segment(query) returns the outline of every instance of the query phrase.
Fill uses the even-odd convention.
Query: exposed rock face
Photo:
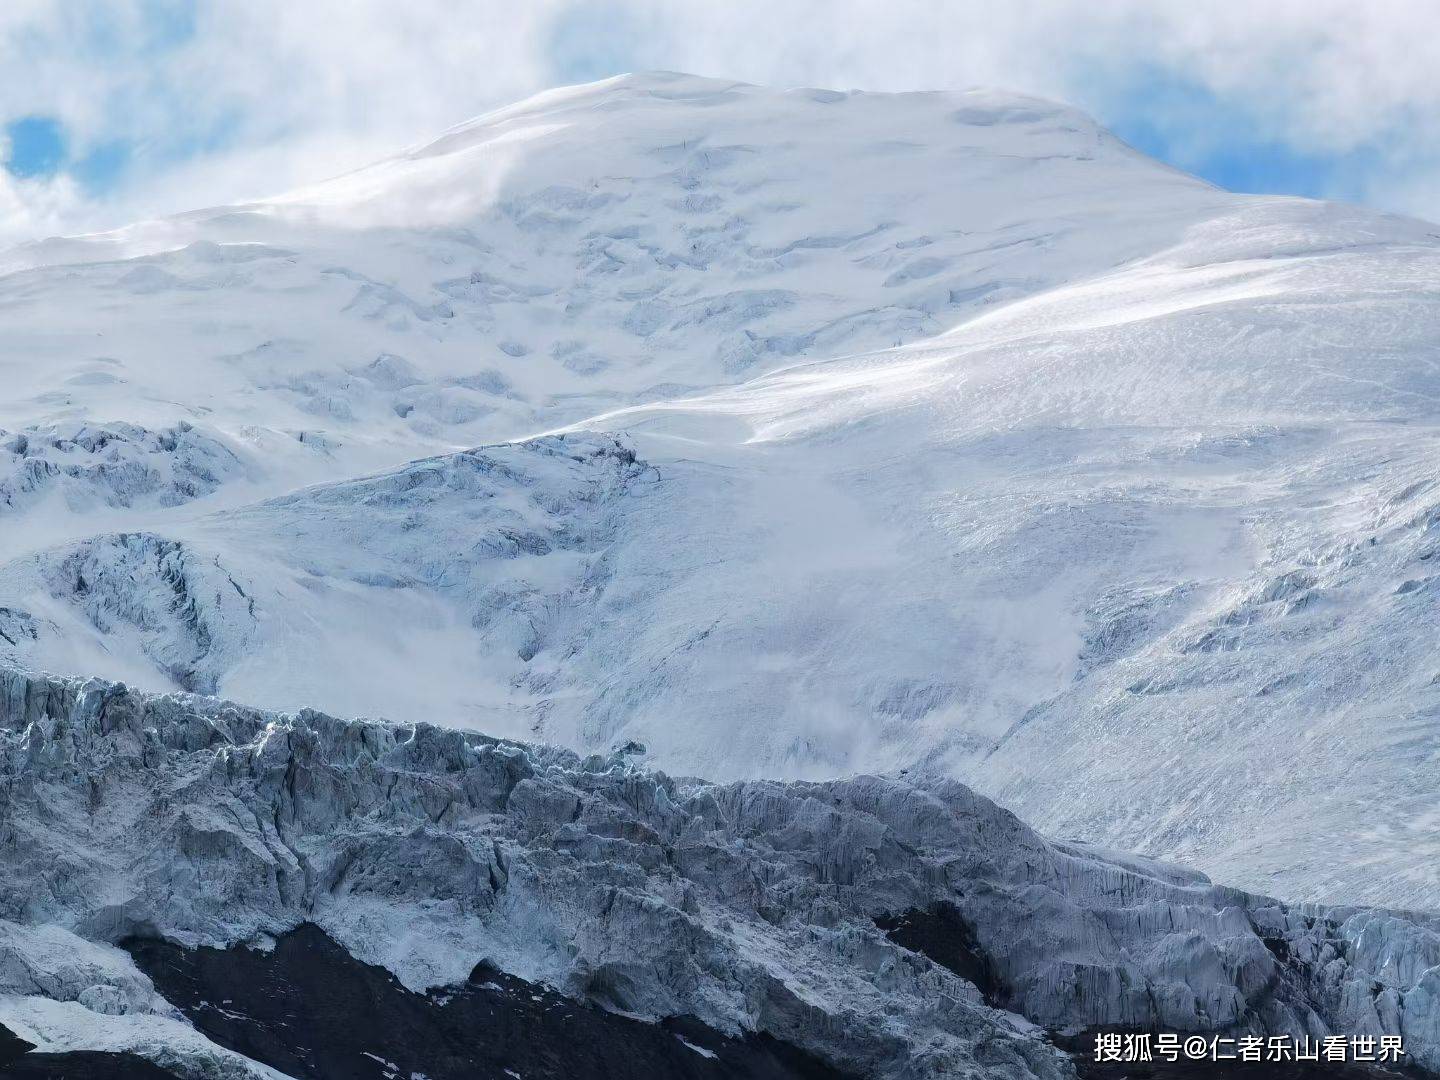
[[[273,948],[190,949],[148,938],[127,942],[138,963],[201,1030],[217,1042],[300,1080],[388,1080],[416,1075],[438,1080],[632,1080],[855,1080],[855,1074],[829,1066],[770,1036],[725,1037],[692,1018],[669,1018],[658,1025],[582,1004],[555,992],[479,964],[465,984],[423,994],[405,988],[383,969],[360,963],[313,925],[306,924],[278,939]]]
[[[4,1080],[175,1080],[175,1074],[160,1068],[138,1055],[80,1051],[71,1053],[50,1054],[46,1053],[25,1053],[13,1060],[0,1062],[0,1077]]]
[[[952,1076],[983,1061],[988,1076],[1062,1076],[1070,1065],[1010,1011],[1048,1028],[1108,1025],[1279,1033],[1402,1033],[1415,1063],[1440,1068],[1440,933],[1429,919],[1371,910],[1294,909],[1159,863],[1048,842],[1010,814],[956,783],[863,777],[820,783],[746,782],[719,786],[643,770],[619,755],[592,758],[450,730],[265,712],[201,698],[143,695],[114,684],[62,680],[0,672],[0,914],[13,959],[5,963],[6,1023],[19,1002],[60,998],[103,1013],[159,1015],[167,1010],[145,978],[118,961],[42,978],[34,927],[99,942],[160,935],[187,946],[266,942],[304,922],[316,923],[360,960],[389,968],[412,990],[462,984],[479,962],[595,1004],[650,1018],[690,1015],[724,1033],[764,1032],[868,1076]],[[985,968],[989,1006],[973,983],[887,936],[902,913],[937,911],[954,921]]]

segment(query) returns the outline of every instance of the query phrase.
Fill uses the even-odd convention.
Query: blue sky
[[[113,135],[75,134],[62,116],[42,109],[4,117],[5,169],[14,177],[29,179],[69,176],[90,196],[100,199],[124,186],[137,157],[147,158],[151,169],[225,146],[225,132],[219,131],[200,137],[181,126],[158,125],[154,130]],[[148,71],[154,94],[164,101],[164,69],[168,55],[193,41],[197,31],[195,0],[138,0],[130,14],[122,4],[84,3],[67,5],[75,15],[64,23],[65,33],[52,37],[37,33],[28,47],[55,60],[98,67],[143,65]],[[184,108],[178,91],[170,103],[175,112]]]
[[[1116,0],[1104,6],[1065,0],[1015,0],[1007,8],[942,0],[735,0],[723,6],[685,0],[532,0],[523,6],[491,0],[308,0],[304,5],[262,0],[28,0],[0,13],[0,181],[0,239],[122,223],[130,218],[259,195],[342,171],[544,87],[646,68],[668,68],[787,85],[919,89],[996,85],[1070,101],[1146,152],[1233,190],[1332,197],[1440,218],[1440,197],[1431,202],[1440,154],[1435,48],[1440,10],[1400,0],[1365,10],[1331,0],[1261,0],[1203,11],[1162,0]]]

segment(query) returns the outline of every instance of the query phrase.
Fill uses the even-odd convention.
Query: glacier
[[[722,784],[670,776],[635,764],[630,753],[592,756],[432,726],[270,713],[205,697],[144,694],[114,683],[36,677],[0,671],[0,759],[7,796],[0,834],[0,1023],[40,1046],[127,1048],[193,1075],[219,1075],[234,1062],[193,1031],[174,1039],[175,1010],[115,944],[164,938],[189,948],[235,945],[265,951],[301,923],[319,927],[356,958],[386,968],[413,991],[458,985],[479,964],[640,1019],[693,1016],[719,1032],[772,1034],[858,1075],[1063,1077],[1072,1072],[1042,1031],[1110,1027],[1293,1034],[1403,1034],[1411,1064],[1440,1068],[1439,923],[1434,917],[1373,909],[1294,905],[1219,885],[1193,871],[1083,845],[1051,842],[962,784],[864,776],[821,782],[754,780]],[[890,938],[881,927],[903,912],[941,912],[973,944],[987,977],[967,977]],[[76,1012],[122,1018],[97,1031]]]
[[[120,943],[156,935],[189,947],[246,948],[312,927],[418,994],[463,984],[477,964],[648,1020],[685,1015],[728,1038],[759,1032],[878,1075],[942,1075],[980,1063],[1004,1075],[1068,1075],[1069,1066],[1037,1032],[1112,1026],[1404,1033],[1418,1062],[1435,1069],[1433,922],[1440,895],[1433,791],[1440,675],[1429,645],[1438,615],[1440,226],[1327,202],[1231,194],[1148,159],[1070,107],[997,91],[908,94],[781,90],[666,72],[556,90],[476,119],[378,164],[298,192],[0,252],[0,624],[11,978],[1,1025],[62,1052],[139,1052],[162,1067],[264,1076],[165,1002]],[[987,991],[885,935],[911,914],[971,927],[995,982]],[[91,966],[60,981],[31,955],[59,939]],[[92,1004],[123,1003],[128,1042],[94,1027]]]

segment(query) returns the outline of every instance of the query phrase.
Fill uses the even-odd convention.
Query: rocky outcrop
[[[128,941],[137,963],[201,1031],[219,1044],[300,1080],[391,1080],[419,1076],[440,1080],[623,1080],[638,1076],[660,1080],[856,1080],[855,1073],[829,1066],[772,1036],[726,1037],[691,1017],[672,1017],[656,1024],[585,1004],[480,964],[463,984],[421,994],[400,985],[386,970],[359,962],[313,925],[307,924],[278,938],[273,948],[190,949],[148,938]]]
[[[1403,1033],[1413,1063],[1440,1069],[1440,934],[1431,919],[1381,911],[1302,908],[1212,884],[1201,875],[1147,860],[1047,841],[1003,809],[956,783],[862,776],[820,783],[746,782],[720,785],[648,771],[623,753],[596,758],[428,726],[340,720],[310,711],[286,716],[193,696],[147,696],[114,684],[0,672],[0,918],[15,955],[37,956],[25,942],[38,925],[98,943],[161,937],[184,946],[272,945],[303,922],[316,924],[360,961],[389,968],[412,991],[463,985],[479,963],[603,1008],[653,1020],[686,1015],[726,1035],[765,1034],[865,1076],[953,1076],[983,1064],[987,1075],[1060,1077],[1071,1066],[1036,1030],[1107,1026],[1266,1033]],[[145,977],[97,964],[69,980],[15,982],[10,994],[96,1002],[119,1014],[161,1010]],[[965,963],[927,946],[924,916],[952,927]]]

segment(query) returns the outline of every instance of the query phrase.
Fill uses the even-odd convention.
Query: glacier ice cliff
[[[1440,923],[1426,916],[1371,909],[1295,905],[1217,885],[1192,870],[1046,838],[956,781],[867,776],[821,782],[747,781],[723,784],[669,776],[634,763],[633,749],[596,757],[431,726],[268,712],[205,697],[146,694],[100,680],[63,679],[3,669],[0,688],[0,1021],[20,1033],[64,1029],[55,1009],[113,1018],[117,1029],[184,1024],[116,943],[163,938],[184,947],[267,947],[302,924],[315,924],[359,960],[387,968],[415,992],[463,984],[479,964],[632,1018],[693,1017],[723,1034],[765,1033],[864,1076],[955,1076],[983,1066],[986,1075],[1064,1077],[1072,1067],[1039,1031],[1114,1027],[1262,1033],[1402,1033],[1413,1064],[1440,1070]],[[939,911],[971,945],[986,977],[969,979],[886,933],[900,915]],[[219,1075],[228,1053],[191,1032],[189,1040],[131,1038],[124,1044],[196,1075]]]

